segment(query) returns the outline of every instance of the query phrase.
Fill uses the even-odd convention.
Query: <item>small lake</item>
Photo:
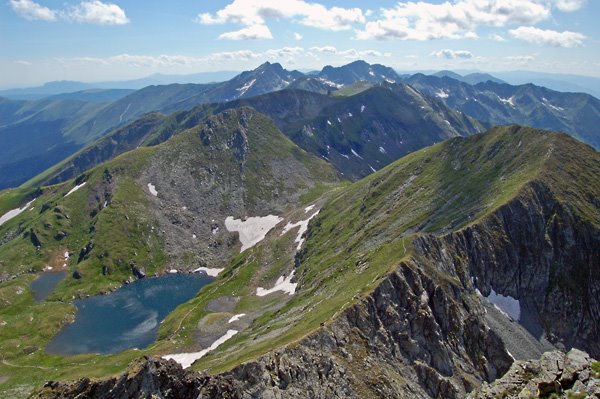
[[[58,283],[64,279],[66,275],[66,272],[48,272],[42,274],[32,282],[30,286],[33,292],[35,301],[40,302],[47,298],[52,292]]]
[[[74,323],[64,327],[46,347],[46,351],[51,354],[70,355],[89,353],[107,354],[120,352],[132,348],[144,348],[155,341],[160,322],[179,305],[193,298],[204,285],[209,283],[214,279],[203,274],[170,274],[161,277],[145,278],[125,286],[110,294],[73,301],[77,311]]]

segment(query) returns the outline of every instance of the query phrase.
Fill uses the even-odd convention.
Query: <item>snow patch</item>
[[[360,112],[363,113],[366,108],[366,106],[365,105],[361,105]]]
[[[327,124],[330,125],[332,125],[332,123],[328,120],[327,119]]]
[[[375,74],[370,68],[368,72],[370,76],[375,76]]]
[[[171,269],[167,272],[170,274],[177,274],[178,272],[179,271],[175,269]]]
[[[190,367],[194,362],[198,360],[204,356],[209,352],[214,350],[239,332],[236,330],[228,330],[227,333],[212,343],[210,347],[198,352],[185,353],[175,354],[171,354],[163,356],[163,359],[170,360],[174,360],[178,363],[184,368]]]
[[[158,194],[158,193],[155,187],[152,183],[148,183],[148,186],[147,184],[150,193],[154,196],[157,196]]]
[[[436,96],[440,98],[448,98],[450,94],[443,89],[439,89],[438,92],[435,93]]]
[[[192,271],[195,272],[203,272],[212,277],[216,277],[225,269],[223,268],[214,268],[200,267]]]
[[[311,219],[318,215],[320,211],[318,210],[305,220],[301,220],[295,223],[288,222],[284,228],[281,234],[282,235],[286,234],[289,231],[294,228],[299,227],[298,233],[294,242],[298,243],[297,250],[300,250],[304,242],[304,238],[302,237],[307,230],[308,229],[308,225]]]
[[[500,101],[505,104],[507,104],[513,107],[515,107],[514,95],[509,98],[503,98],[499,96],[497,96]]]
[[[68,196],[72,194],[78,190],[85,185],[86,185],[87,182],[84,182],[78,185],[77,185],[70,190],[63,198]]]
[[[387,153],[385,149],[384,148],[380,146],[379,148],[379,152],[383,154],[386,154]]]
[[[347,159],[349,159],[349,156],[346,154],[340,153],[341,156]]]
[[[287,278],[284,276],[279,277],[275,284],[273,288],[269,289],[265,289],[259,286],[257,289],[256,295],[262,297],[277,291],[281,291],[286,293],[290,295],[294,294],[298,283],[291,283],[295,271],[292,271],[290,275]]]
[[[342,84],[338,84],[334,82],[323,78],[319,78],[318,80],[327,85],[333,87],[338,88],[338,89],[343,87],[343,85]]]
[[[32,202],[33,203],[36,199],[32,200],[26,204],[21,208],[17,208],[9,211],[0,217],[0,226],[6,222],[17,216],[28,208]]]
[[[124,115],[127,113],[131,105],[131,103],[129,103],[123,112],[120,114],[119,118],[119,122],[120,124],[123,120]]]
[[[352,154],[360,159],[363,159],[355,150],[351,148],[351,152]]]
[[[241,314],[237,314],[233,316],[229,319],[228,324],[232,323],[238,320],[246,315],[247,314],[243,313]]]
[[[492,289],[490,295],[485,298],[499,310],[506,315],[512,319],[518,321],[520,317],[520,302],[516,299],[509,296],[505,296],[498,294]]]
[[[353,117],[353,114],[350,112],[348,112],[348,117]]]
[[[236,90],[240,92],[238,96],[238,97],[242,96],[245,92],[253,86],[256,81],[256,79],[254,79],[252,80],[241,87],[236,89]]]
[[[313,210],[311,209],[314,209],[315,205],[313,204],[308,206],[305,209],[305,213],[307,213]]]
[[[545,106],[546,106],[557,111],[564,111],[564,108],[556,106],[552,104],[544,97],[542,99]]]
[[[274,215],[269,215],[264,217],[250,217],[245,220],[235,219],[231,216],[227,217],[225,220],[225,227],[229,232],[239,232],[239,239],[242,244],[240,252],[242,252],[263,240],[268,232],[284,219]]]
[[[376,172],[376,171],[370,164],[368,165],[372,172]]]

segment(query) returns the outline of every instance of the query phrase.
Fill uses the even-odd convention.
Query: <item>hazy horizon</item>
[[[205,72],[249,70],[266,61],[279,62],[287,69],[318,69],[327,64],[338,66],[359,59],[386,65],[400,71],[429,70],[475,70],[489,73],[518,70],[600,77],[600,46],[596,16],[600,14],[600,3],[583,0],[525,0],[507,3],[489,0],[457,0],[451,3],[438,0],[389,2],[380,0],[367,5],[357,0],[324,0],[320,1],[282,0],[275,2],[252,0],[233,0],[205,3],[179,2],[136,2],[132,0],[69,0],[61,4],[47,0],[10,0],[0,5],[0,43],[2,47],[0,87],[30,87],[57,80],[93,82],[139,79],[153,74],[182,75]]]

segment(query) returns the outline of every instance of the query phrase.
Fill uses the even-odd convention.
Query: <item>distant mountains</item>
[[[391,68],[381,65],[358,61],[339,67],[326,66],[321,71],[308,73],[286,70],[280,64],[267,62],[252,71],[246,71],[220,83],[152,85],[133,91],[125,89],[86,89],[70,93],[55,94],[44,99],[32,101],[0,99],[0,136],[4,141],[0,161],[0,189],[20,184],[121,127],[151,112],[158,112],[164,115],[189,110],[201,104],[233,103],[212,108],[235,107],[236,102],[283,90],[292,90],[301,100],[276,104],[271,99],[256,100],[247,105],[255,106],[276,120],[282,120],[281,116],[298,114],[298,106],[311,111],[299,118],[297,127],[278,125],[291,138],[302,147],[323,157],[333,157],[332,163],[351,178],[361,177],[411,151],[455,135],[466,136],[491,125],[515,123],[548,129],[565,131],[600,149],[600,101],[590,95],[578,93],[561,93],[531,84],[511,86],[490,75],[482,74],[457,75],[446,70],[432,75],[400,75]],[[82,89],[78,82],[56,82],[42,87],[49,92],[61,88]],[[368,91],[379,95],[367,98],[357,95]],[[360,151],[368,147],[369,161]],[[377,92],[368,90],[378,85]],[[300,92],[321,94],[314,96]],[[280,115],[274,115],[274,108]]]
[[[347,178],[354,180],[365,176],[385,166],[406,154],[451,137],[472,135],[484,130],[483,126],[475,120],[446,106],[441,100],[421,94],[404,84],[396,84],[392,89],[378,85],[349,96],[331,96],[302,90],[286,89],[254,97],[227,102],[201,105],[188,111],[176,112],[167,117],[157,113],[148,114],[118,129],[64,161],[46,174],[38,177],[28,184],[54,184],[76,176],[88,169],[127,151],[143,146],[154,146],[205,121],[210,116],[227,110],[242,107],[250,107],[270,117],[279,129],[303,149],[328,161]]]
[[[516,86],[490,81],[473,85],[450,78],[416,74],[404,80],[406,83],[432,96],[436,96],[444,101],[450,107],[491,125],[498,125],[514,123],[541,128],[567,132],[596,148],[600,148],[600,101],[591,95],[580,93],[563,93],[530,84]]]
[[[20,88],[4,90],[0,90],[0,97],[25,100],[35,100],[58,94],[70,93],[95,89],[122,89],[135,90],[152,85],[162,85],[178,83],[207,83],[223,81],[231,78],[237,74],[237,72],[229,71],[220,71],[216,72],[207,72],[185,75],[174,75],[154,74],[144,78],[130,80],[97,82],[61,81],[48,82],[41,86],[28,88]]]
[[[484,83],[490,81],[497,83],[506,83],[506,82],[491,75],[486,73],[471,73],[464,76],[454,72],[445,70],[433,74],[432,76],[441,77],[447,77],[463,82],[473,85],[479,83]]]

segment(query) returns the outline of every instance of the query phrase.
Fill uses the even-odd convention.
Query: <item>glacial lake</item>
[[[64,279],[66,275],[66,272],[47,272],[42,274],[32,282],[30,286],[33,292],[34,299],[36,302],[40,302],[47,298],[52,292],[58,283]]]
[[[87,353],[107,354],[120,352],[132,348],[144,348],[155,341],[160,322],[179,305],[193,298],[203,286],[211,282],[214,279],[202,273],[192,274],[170,274],[159,277],[145,278],[131,283],[108,295],[102,295],[74,301],[77,311],[74,323],[65,326],[46,347],[46,351],[51,354],[68,355]]]

